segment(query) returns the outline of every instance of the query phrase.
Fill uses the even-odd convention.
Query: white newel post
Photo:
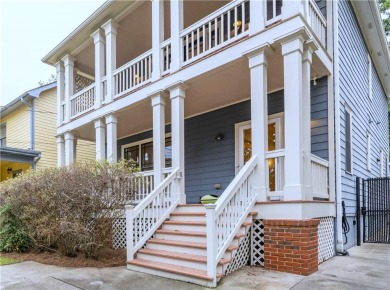
[[[268,188],[267,179],[267,174],[265,174],[268,170],[266,162],[266,155],[268,143],[268,110],[267,101],[268,97],[267,90],[267,66],[268,68],[267,56],[273,53],[269,43],[244,53],[249,58],[249,63],[251,82],[251,113],[252,147],[252,154],[257,156],[258,160],[258,165],[254,172],[253,184],[253,188],[256,192],[258,202],[259,201],[266,201]]]
[[[282,52],[284,63],[284,97],[285,119],[285,185],[284,200],[303,200],[305,196],[303,185],[303,155],[304,148],[303,139],[303,104],[302,100],[303,94],[302,85],[303,81],[302,72],[302,61],[303,45],[307,38],[306,30],[302,29],[284,37],[278,40],[282,46]]]
[[[61,126],[61,125],[64,120],[64,113],[62,107],[63,101],[64,103],[65,98],[64,73],[64,67],[62,61],[60,61],[55,64],[56,69],[57,83],[57,127]]]
[[[134,258],[134,250],[133,231],[133,214],[134,206],[132,205],[125,205],[126,228],[126,242],[127,260],[131,262]]]
[[[95,107],[96,109],[100,108],[102,101],[103,97],[103,93],[102,89],[101,80],[104,75],[104,48],[105,42],[103,33],[101,29],[97,29],[91,36],[94,40],[95,50]]]
[[[62,135],[58,135],[56,136],[57,144],[57,167],[61,167],[65,165],[65,145],[64,136]]]
[[[114,80],[113,73],[116,68],[116,38],[118,25],[111,19],[105,23],[102,27],[105,31],[106,43],[106,76],[107,94],[105,102],[111,102],[115,94],[115,85]]]
[[[251,10],[250,17],[249,32],[251,35],[255,34],[259,32],[265,28],[266,16],[266,1],[250,1],[250,12]]]
[[[107,141],[107,158],[110,162],[114,163],[117,162],[117,119],[115,115],[114,114],[110,114],[106,116],[105,117],[106,121]]]
[[[65,165],[69,165],[75,161],[75,139],[74,134],[70,132],[66,132],[64,135],[65,143]]]
[[[75,58],[72,56],[68,54],[62,60],[64,64],[64,68],[65,72],[64,74],[65,90],[64,94],[65,104],[65,115],[64,120],[65,122],[69,122],[71,117],[71,108],[70,99],[71,97],[74,93],[74,64]]]
[[[179,82],[167,88],[170,92],[171,104],[171,121],[172,143],[172,166],[173,170],[179,167],[178,177],[176,180],[175,188],[177,193],[179,197],[179,204],[186,204],[186,199],[184,187],[185,182],[184,179],[184,135],[184,107],[185,91],[188,87],[184,82]]]
[[[165,1],[156,0],[152,0],[152,64],[153,62],[152,71],[152,82],[160,78],[162,73],[162,61],[161,44],[164,39],[164,5]]]
[[[154,173],[154,187],[156,187],[161,183],[162,179],[162,171],[165,166],[165,105],[166,105],[165,101],[166,93],[163,91],[159,91],[150,95],[153,112],[153,157],[154,167],[153,165]]]
[[[215,218],[216,216],[216,204],[205,204],[206,212],[206,231],[207,253],[207,275],[216,279],[216,274],[217,242],[217,235]]]
[[[170,2],[171,22],[171,64],[170,68],[172,72],[180,69],[182,61],[182,48],[180,38],[180,33],[183,29],[183,0],[176,0]]]
[[[304,182],[303,182],[305,189],[304,188],[306,200],[310,198],[312,193],[311,176],[311,109],[311,82],[310,75],[312,60],[312,55],[314,51],[318,49],[315,43],[311,40],[306,42],[304,46],[302,62],[302,115],[303,147],[304,161],[303,170]]]
[[[104,120],[101,118],[100,118],[96,120],[95,119],[94,123],[96,135],[96,160],[104,160],[105,158],[105,140],[106,136],[105,132],[106,130]]]

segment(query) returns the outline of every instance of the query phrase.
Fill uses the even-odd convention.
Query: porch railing
[[[242,225],[256,201],[256,193],[253,189],[254,172],[257,166],[257,157],[253,156],[244,166],[229,185],[214,205],[206,205],[207,249],[207,268],[208,276],[216,278],[216,266]]]
[[[115,88],[114,92],[115,96],[117,96],[128,91],[144,84],[151,78],[152,72],[152,50],[149,50],[131,61],[123,66],[119,68],[114,71],[114,82]]]
[[[284,164],[285,154],[285,149],[277,149],[279,150],[269,151],[266,154],[266,158],[268,166],[267,175],[268,185],[269,191],[266,195],[271,199],[283,199],[284,194],[285,176],[285,168]]]
[[[319,157],[312,154],[311,157],[311,173],[312,195],[313,198],[318,198],[329,199],[329,162]]]
[[[101,84],[102,100],[104,101],[106,100],[107,92],[107,83],[106,76],[104,76],[101,80]]]
[[[222,44],[226,44],[237,39],[239,36],[243,36],[247,31],[249,27],[249,1],[244,1],[233,1],[201,20],[185,29],[180,33],[182,48],[183,64],[196,59],[219,48]]]
[[[71,112],[71,116],[69,117],[73,118],[79,115],[88,111],[94,107],[95,101],[95,83],[94,83],[72,96],[70,100]]]
[[[169,176],[138,204],[135,208],[130,205],[126,206],[126,230],[127,252],[127,260],[133,260],[135,251],[139,250],[161,225],[174,209],[175,209],[179,202],[179,196],[176,194],[175,185],[177,178],[176,176],[179,170],[175,169]]]
[[[309,0],[309,10],[308,12],[310,21],[310,25],[316,35],[320,41],[325,47],[326,44],[326,27],[327,23],[325,18],[318,7],[314,0]]]
[[[169,73],[170,69],[171,59],[171,41],[170,39],[166,39],[161,45],[162,63],[162,73],[164,74]]]
[[[153,170],[149,171],[140,172],[138,176],[135,177],[134,184],[134,190],[136,194],[135,193],[134,201],[137,202],[141,202],[145,197],[151,193],[155,185],[154,182],[154,171]],[[162,174],[163,175],[163,179],[167,178],[172,171],[172,168],[164,168]]]

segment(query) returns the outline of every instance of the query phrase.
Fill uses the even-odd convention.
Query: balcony
[[[144,86],[159,78],[153,78],[153,73],[159,69],[162,77],[172,73],[172,59],[179,59],[179,66],[173,70],[182,69],[211,55],[222,49],[251,36],[250,24],[251,20],[250,8],[252,8],[250,0],[238,0],[230,2],[192,24],[182,29],[175,40],[166,33],[165,40],[161,41],[159,47],[159,62],[158,69],[152,66],[156,64],[152,59],[156,56],[152,48],[127,62],[111,72],[112,82],[107,82],[107,75],[98,80],[86,82],[76,87],[77,92],[60,104],[61,123],[68,122],[90,111]],[[305,0],[289,1],[273,0],[266,3],[264,10],[265,28],[270,28],[296,15],[300,14],[314,37],[321,46],[326,49],[326,20],[314,0]],[[173,48],[174,42],[179,44],[178,51]],[[123,63],[124,57],[122,51],[119,63]],[[112,92],[110,99],[107,92]],[[148,12],[149,7],[143,9]],[[98,97],[96,91],[100,92]],[[179,56],[175,55],[176,50]]]

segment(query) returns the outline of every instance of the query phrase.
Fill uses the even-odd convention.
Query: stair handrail
[[[169,216],[177,206],[179,203],[179,196],[176,192],[176,182],[178,179],[177,174],[180,168],[176,168],[149,194],[136,206],[130,205],[125,205],[126,219],[126,233],[127,255],[127,259],[130,261],[134,259],[134,255],[147,241]],[[137,227],[134,227],[135,220],[137,223]]]
[[[206,209],[207,253],[207,268],[208,276],[216,278],[216,266],[220,260],[242,225],[256,201],[256,193],[253,189],[252,181],[258,162],[257,156],[252,156],[250,160],[246,163],[219,198],[215,204],[205,205]]]

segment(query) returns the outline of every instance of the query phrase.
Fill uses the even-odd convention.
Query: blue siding
[[[376,161],[379,157],[380,147],[387,153],[389,148],[388,133],[388,124],[387,101],[384,91],[380,82],[374,66],[372,75],[373,85],[373,99],[370,100],[368,94],[368,66],[367,55],[368,51],[357,22],[352,7],[348,1],[343,0],[338,2],[339,12],[339,44],[340,76],[340,120],[335,120],[340,122],[340,138],[341,186],[342,198],[346,204],[346,211],[351,230],[348,236],[348,244],[346,245],[347,249],[356,243],[356,229],[353,225],[353,221],[356,213],[356,204],[355,181],[356,176],[364,178],[380,176],[380,170],[379,165]],[[352,131],[353,163],[353,176],[345,172],[345,103],[352,109],[353,121]],[[366,136],[368,130],[371,134],[372,138],[371,171],[367,171],[367,151]],[[370,118],[375,122],[369,123]]]
[[[250,101],[245,101],[240,103],[190,118],[185,120],[185,177],[186,183],[185,187],[188,203],[198,203],[202,195],[209,194],[213,194],[220,195],[229,184],[234,177],[235,173],[235,124],[250,120]],[[313,152],[321,157],[328,158],[327,103],[327,86],[326,77],[317,81],[317,85],[312,87],[312,117],[314,120],[312,130],[312,142]],[[272,93],[268,95],[268,115],[284,112],[284,95],[283,90]],[[118,152],[121,152],[119,148],[123,145],[152,137],[152,131],[148,131],[143,133],[128,137],[118,140]],[[223,133],[224,137],[222,140],[215,140],[215,136],[219,132]],[[216,191],[213,186],[217,183],[221,184],[221,190]],[[170,126],[166,126],[166,132],[170,132]]]

